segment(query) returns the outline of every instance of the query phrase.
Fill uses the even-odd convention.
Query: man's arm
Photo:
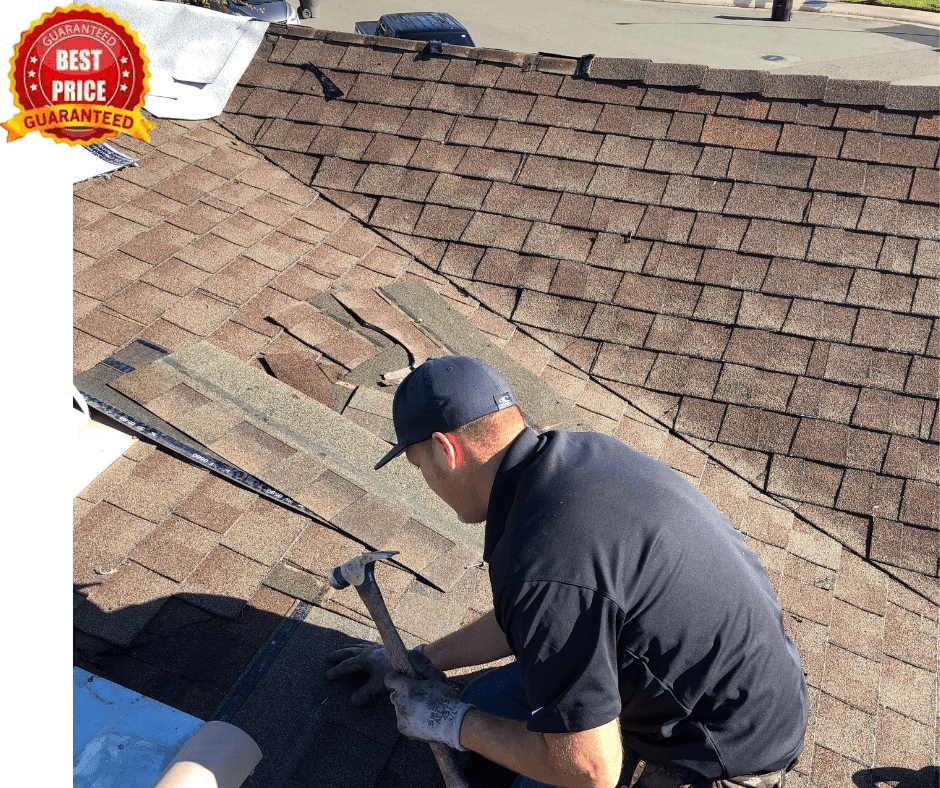
[[[436,668],[444,671],[487,664],[511,655],[505,635],[496,623],[495,614],[492,610],[470,624],[425,646],[423,652]]]
[[[457,735],[460,746],[476,752],[521,774],[544,783],[565,788],[606,788],[616,786],[623,764],[623,748],[617,716],[602,725],[580,732],[551,734],[529,731],[526,722],[500,718],[471,707],[463,716]],[[518,614],[506,626],[513,626],[524,653],[528,644],[536,649],[540,644],[531,638],[534,631],[543,634],[548,628],[554,633],[553,642],[563,642],[567,646],[551,660],[551,687],[543,667],[537,693],[543,700],[562,696],[572,676],[589,675],[613,688],[609,694],[587,694],[593,701],[602,702],[615,714],[616,670],[614,643],[600,634],[615,631],[617,608],[579,588],[563,584],[553,584],[547,589],[534,584],[527,590],[531,597],[522,600],[539,614],[533,618]],[[599,633],[589,644],[581,643],[573,634],[574,621],[585,623],[586,629]],[[496,623],[493,612],[474,623],[499,633],[498,641],[505,645],[508,639]],[[526,607],[520,603],[514,610]],[[491,642],[497,641],[494,633]]]
[[[439,742],[460,750],[472,750],[525,776],[562,788],[616,788],[622,767],[623,756],[618,717],[589,731],[556,734],[538,733],[527,730],[525,721],[516,721],[487,714],[460,700],[452,686],[443,680],[412,679],[392,671],[384,678],[396,710],[398,730],[409,738],[431,742]]]
[[[472,750],[525,776],[563,788],[606,788],[616,786],[622,766],[622,742],[617,718],[596,728],[576,733],[558,734],[543,734],[526,730],[525,722],[501,718],[470,708],[463,717],[459,727],[452,735],[459,736],[460,747]],[[468,625],[424,647],[424,655],[440,670],[449,670],[483,664],[511,655],[505,635],[496,623],[495,612],[491,611]],[[415,733],[414,738],[426,738]]]
[[[526,730],[525,722],[496,717],[472,708],[464,716],[459,735],[461,747],[473,751],[518,773],[539,781],[564,788],[612,788],[617,785],[622,766],[623,754],[618,718],[588,731],[562,734],[542,734]]]

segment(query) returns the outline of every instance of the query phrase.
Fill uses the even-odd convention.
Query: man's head
[[[482,417],[515,406],[516,401],[507,382],[496,370],[478,359],[466,356],[447,356],[429,359],[408,375],[398,387],[393,402],[393,418],[397,439],[396,445],[374,466],[377,470],[404,451],[406,447],[428,440],[435,432],[450,433]]]
[[[397,438],[396,445],[375,465],[376,470],[405,451],[410,462],[419,468],[431,489],[455,510],[461,519],[476,522],[484,520],[492,481],[504,451],[526,425],[508,384],[498,372],[483,362],[465,355],[430,359],[416,369],[400,385],[393,401],[393,417]]]

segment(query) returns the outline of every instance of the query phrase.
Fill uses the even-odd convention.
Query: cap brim
[[[396,445],[385,455],[380,459],[378,463],[374,466],[374,470],[377,470],[381,468],[386,464],[401,454],[408,446],[404,444]]]

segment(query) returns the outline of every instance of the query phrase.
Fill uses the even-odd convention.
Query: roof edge
[[[524,70],[589,79],[596,82],[633,82],[652,87],[699,89],[707,92],[746,94],[772,99],[804,100],[832,104],[920,112],[940,112],[940,86],[898,85],[882,81],[834,79],[820,75],[782,74],[756,70],[715,69],[695,64],[660,63],[641,59],[586,56],[577,57],[545,53],[523,53],[491,48],[470,48],[442,44],[440,53],[431,53],[426,42],[373,36],[279,24],[270,24],[268,35],[298,39],[316,40],[377,49],[423,53],[423,57],[472,60],[477,62],[514,66]]]

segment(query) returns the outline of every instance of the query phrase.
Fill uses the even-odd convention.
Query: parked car
[[[356,32],[362,34],[425,41],[435,41],[451,45],[473,47],[475,45],[466,28],[450,15],[442,12],[411,12],[409,13],[385,14],[376,21],[357,22],[355,26]]]
[[[233,15],[245,16],[268,22],[276,22],[296,25],[300,23],[296,10],[285,0],[162,0],[166,2],[176,2],[181,4],[190,5]]]

